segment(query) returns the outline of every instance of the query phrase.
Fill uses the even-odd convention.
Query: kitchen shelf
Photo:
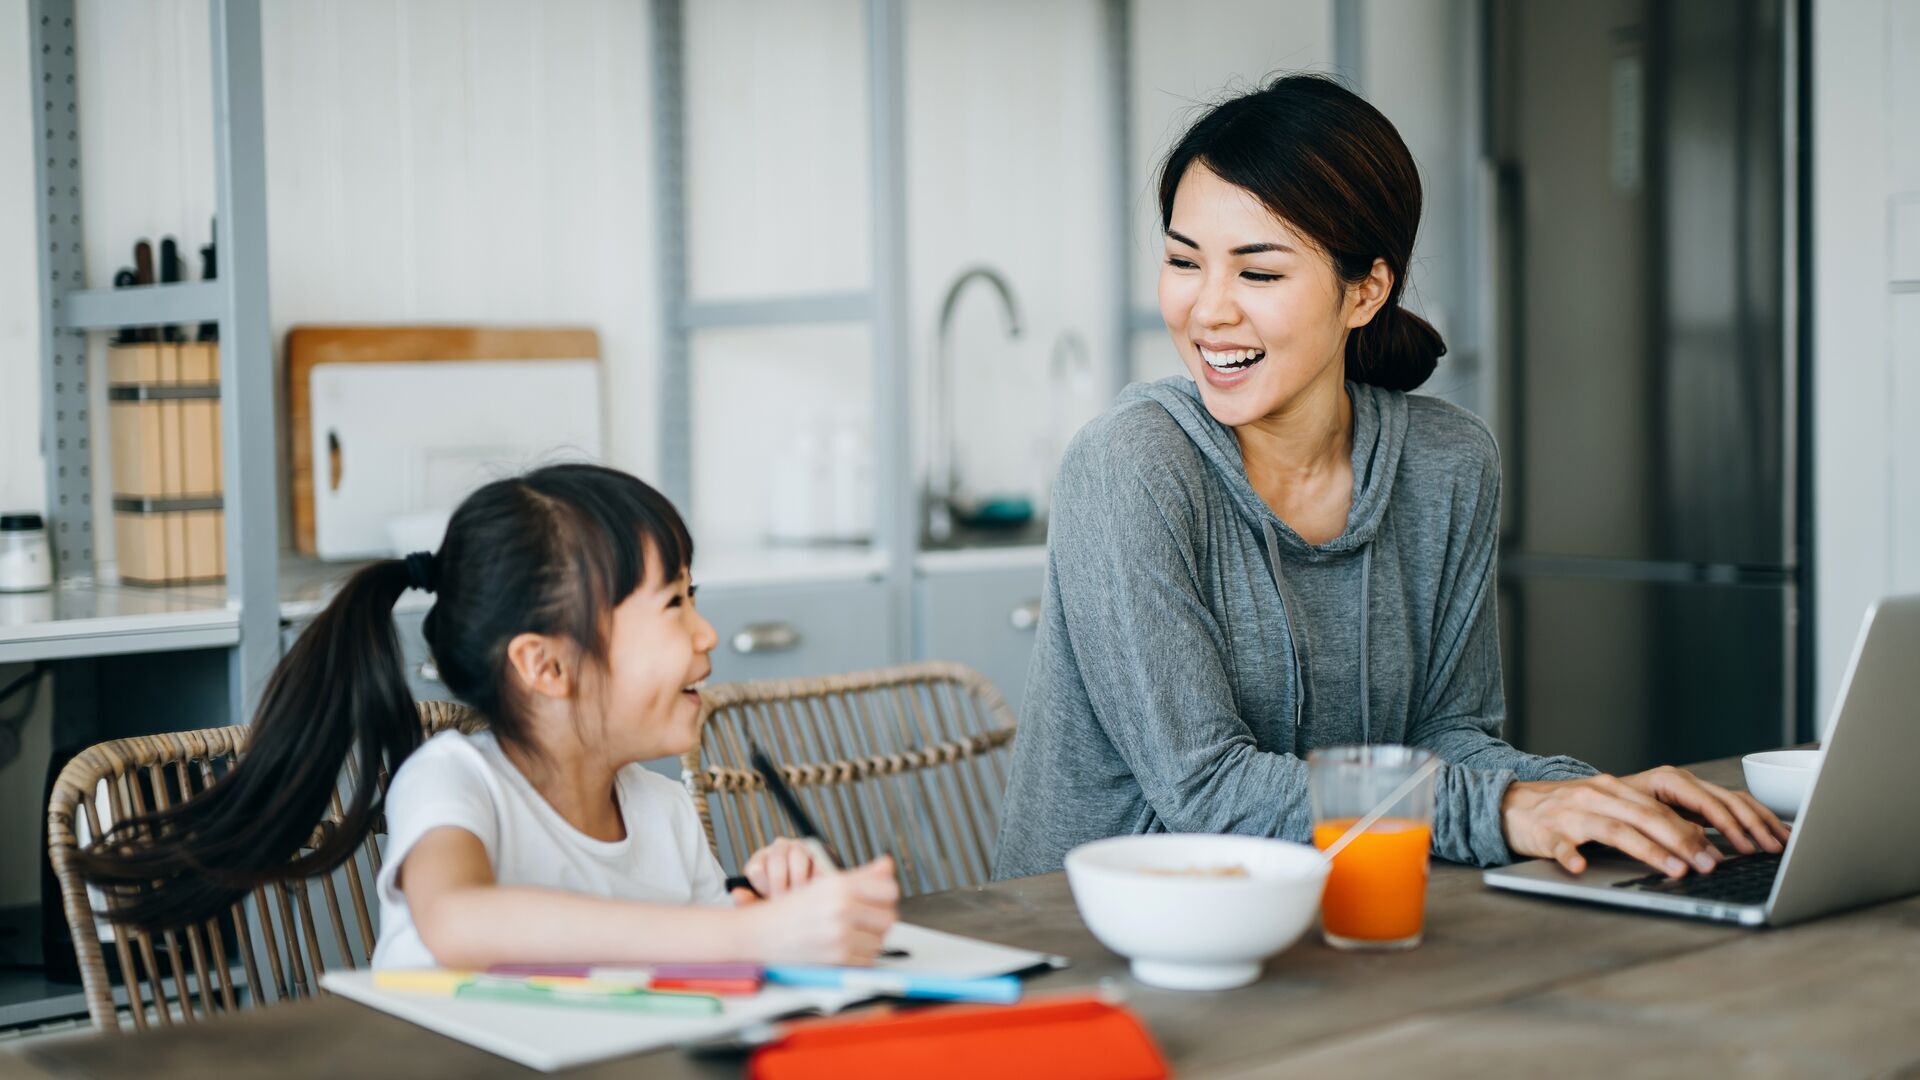
[[[74,582],[40,593],[0,594],[0,664],[234,646],[240,639],[240,613],[229,605],[224,585],[210,585],[154,588]]]
[[[218,280],[116,289],[73,290],[65,293],[60,302],[62,324],[67,330],[81,331],[164,325],[188,325],[217,321],[225,314],[225,295]]]
[[[736,301],[692,301],[680,306],[678,321],[683,330],[866,322],[872,318],[874,303],[872,295],[864,293],[772,298]]]
[[[694,581],[704,588],[722,588],[884,578],[890,562],[885,553],[863,545],[849,545],[838,547],[788,547],[774,546],[696,551]]]
[[[1044,543],[1015,546],[993,547],[963,547],[944,550],[921,551],[914,559],[915,572],[921,574],[933,574],[995,569],[1031,568],[1040,569],[1046,566],[1047,548]]]

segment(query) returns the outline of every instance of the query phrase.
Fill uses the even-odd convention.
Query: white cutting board
[[[600,403],[600,365],[596,360],[544,360],[535,361],[421,362],[317,364],[311,369],[309,382],[317,555],[328,560],[392,555],[387,522],[406,513],[450,512],[467,493],[488,482],[557,461],[600,461],[605,458]],[[331,448],[338,444],[338,470]]]

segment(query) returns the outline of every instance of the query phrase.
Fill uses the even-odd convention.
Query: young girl
[[[121,823],[80,857],[84,874],[105,888],[115,918],[155,930],[213,917],[265,880],[327,872],[348,859],[382,811],[390,828],[378,890],[382,917],[374,966],[479,968],[506,962],[759,960],[870,963],[895,917],[898,892],[890,859],[845,872],[814,865],[800,845],[784,839],[752,855],[745,872],[764,901],[740,889],[730,898],[685,789],[637,764],[697,745],[700,692],[718,636],[694,608],[691,537],[669,501],[633,476],[591,465],[560,465],[489,484],[466,499],[451,519],[441,552],[379,562],[356,573],[275,670],[240,763],[210,790],[167,811]],[[437,594],[423,628],[448,689],[489,720],[484,734],[443,732],[423,745],[390,614],[409,586]],[[385,763],[395,769],[383,807],[370,783],[356,784],[343,821],[317,849],[295,858],[324,812],[353,745],[358,779],[374,777]]]

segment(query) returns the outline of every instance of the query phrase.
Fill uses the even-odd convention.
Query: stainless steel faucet
[[[1013,292],[1002,273],[983,265],[966,269],[950,284],[943,298],[938,320],[930,383],[930,435],[927,504],[927,534],[931,540],[944,541],[953,536],[952,503],[960,488],[954,403],[951,346],[951,327],[961,294],[976,280],[992,286],[1002,302],[1009,339],[1018,339],[1022,333],[1021,318]]]

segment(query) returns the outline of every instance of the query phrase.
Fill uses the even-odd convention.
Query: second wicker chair
[[[748,757],[751,738],[780,766],[787,782],[834,849],[848,861],[863,862],[886,852],[895,856],[904,895],[978,886],[988,881],[1015,722],[999,692],[982,675],[958,663],[932,661],[840,676],[714,685],[704,694],[701,745],[683,757],[683,774],[715,851],[728,873],[736,873],[749,855],[776,835],[793,835],[794,827],[777,808]]]

